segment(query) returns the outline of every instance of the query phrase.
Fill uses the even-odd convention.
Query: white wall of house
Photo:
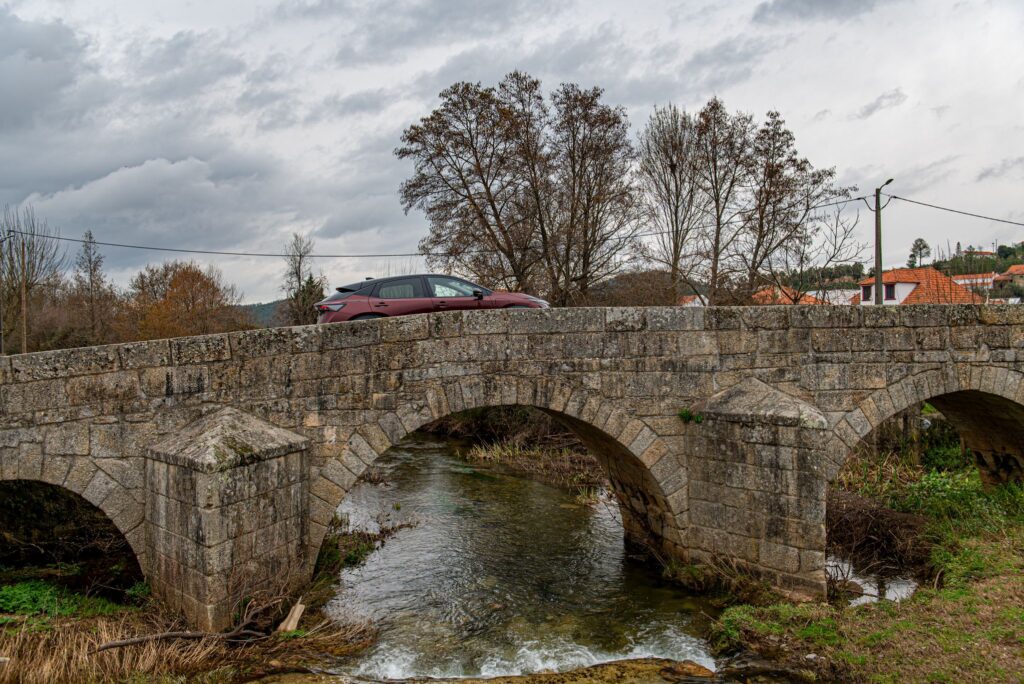
[[[913,291],[917,287],[917,283],[898,283],[895,284],[895,299],[889,300],[883,300],[883,305],[897,305],[903,302]],[[872,290],[870,298],[866,298],[862,297],[861,305],[874,305],[874,293],[872,284]]]

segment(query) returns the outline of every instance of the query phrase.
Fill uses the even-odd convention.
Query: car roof
[[[337,291],[358,291],[382,282],[418,277],[448,277],[474,284],[466,279],[461,277],[435,273],[423,273],[419,274],[407,274],[374,278],[367,278],[363,281],[359,281],[336,288]]]

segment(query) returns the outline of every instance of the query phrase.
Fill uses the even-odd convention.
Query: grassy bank
[[[326,659],[350,655],[373,643],[374,629],[363,622],[339,623],[328,618],[320,610],[334,594],[341,569],[360,564],[386,539],[411,523],[393,523],[382,515],[377,533],[349,531],[339,518],[323,545],[313,581],[302,597],[308,609],[296,630],[280,633],[273,630],[282,616],[282,609],[272,610],[249,626],[256,633],[232,640],[213,635],[197,638],[160,639],[98,652],[99,646],[141,636],[186,631],[188,626],[173,618],[167,610],[149,597],[146,585],[139,583],[119,595],[120,601],[76,592],[67,586],[67,566],[5,568],[0,586],[0,660],[0,684],[143,681],[148,682],[206,682],[212,684],[233,684],[277,673],[308,672]],[[292,602],[285,601],[280,607],[285,610]]]
[[[730,607],[721,616],[713,636],[721,650],[749,648],[765,656],[779,659],[817,681],[886,682],[1017,682],[1024,671],[1024,489],[1014,485],[985,490],[974,468],[963,461],[958,448],[947,445],[929,449],[920,460],[896,455],[862,456],[844,470],[830,498],[843,513],[837,518],[830,515],[830,542],[837,536],[844,547],[830,550],[860,557],[861,562],[885,563],[918,574],[923,586],[910,598],[898,603],[884,601],[852,608],[840,591],[831,603],[795,605],[781,602],[765,605],[743,604]]]

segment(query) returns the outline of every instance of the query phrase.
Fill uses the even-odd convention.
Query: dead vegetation
[[[195,681],[226,684],[248,680],[266,674],[309,671],[309,665],[327,655],[342,656],[357,652],[371,643],[375,632],[366,624],[357,623],[339,625],[320,620],[309,627],[292,632],[234,639],[211,634],[201,634],[193,638],[166,637],[138,639],[139,635],[164,635],[184,631],[184,625],[163,615],[157,606],[141,610],[126,610],[117,615],[85,618],[70,617],[42,621],[33,617],[5,617],[0,630],[0,653],[11,660],[0,668],[0,684],[50,684],[127,681]]]

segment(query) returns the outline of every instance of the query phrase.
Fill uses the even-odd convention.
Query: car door
[[[416,275],[405,278],[399,278],[382,282],[376,286],[369,302],[370,308],[373,313],[389,316],[396,316],[430,312],[434,309],[432,300],[428,295],[422,279]]]
[[[433,309],[437,311],[475,309],[480,308],[481,304],[480,299],[476,293],[480,290],[470,283],[457,278],[442,276],[426,276],[427,284],[433,303]]]

